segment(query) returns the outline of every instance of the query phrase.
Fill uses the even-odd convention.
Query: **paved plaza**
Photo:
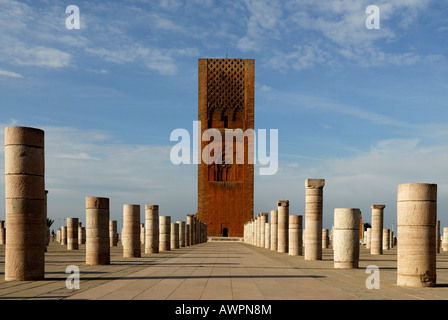
[[[111,264],[103,266],[85,266],[85,245],[81,245],[78,251],[67,251],[65,247],[56,242],[51,242],[46,255],[46,266],[45,281],[4,281],[4,245],[0,249],[0,300],[10,299],[15,300],[32,299],[48,300],[57,299],[98,300],[246,300],[434,300],[448,299],[448,252],[442,252],[437,255],[437,286],[432,288],[405,288],[396,285],[396,248],[387,251],[382,255],[371,255],[368,249],[361,248],[360,265],[358,269],[342,270],[333,268],[332,249],[323,249],[323,261],[305,261],[303,256],[290,256],[238,242],[210,242],[157,254],[142,254],[141,258],[123,258],[121,244],[111,248]],[[380,271],[380,289],[367,289],[366,284],[367,277],[366,268],[372,265],[378,266]],[[77,266],[80,271],[80,289],[70,290],[66,288],[66,279],[71,275],[65,272],[68,266]]]

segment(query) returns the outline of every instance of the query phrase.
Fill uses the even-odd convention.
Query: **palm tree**
[[[49,218],[45,219],[47,220],[47,226],[49,229],[54,222],[54,220]]]
[[[50,228],[54,222],[54,220],[47,217],[46,219],[47,223],[47,234],[46,243],[47,247],[49,245],[50,237]],[[46,247],[45,250],[46,252]]]

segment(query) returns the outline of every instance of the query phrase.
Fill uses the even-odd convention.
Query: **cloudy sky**
[[[123,204],[141,204],[143,220],[145,204],[160,204],[160,214],[179,219],[197,211],[197,168],[193,165],[174,166],[170,160],[170,151],[175,143],[169,140],[172,130],[183,128],[191,132],[197,116],[197,59],[202,58],[246,58],[256,60],[256,129],[279,129],[279,170],[273,176],[255,176],[255,214],[275,209],[277,200],[290,200],[290,214],[304,214],[305,202],[304,180],[308,178],[325,178],[324,227],[331,228],[334,207],[360,208],[365,221],[371,222],[371,204],[385,204],[385,228],[396,227],[396,187],[402,183],[421,182],[438,184],[438,217],[443,226],[448,226],[448,79],[448,26],[446,16],[448,5],[445,1],[417,0],[340,0],[324,1],[302,0],[188,0],[167,0],[73,1],[69,3],[53,0],[31,1],[0,0],[0,122],[2,139],[5,126],[17,125],[42,128],[46,135],[46,187],[49,191],[49,216],[62,224],[64,217],[78,217],[85,222],[85,196],[102,196],[111,198],[111,219],[120,220]],[[72,4],[80,9],[80,29],[66,29],[66,7]],[[380,29],[368,29],[366,7],[376,5],[380,10]],[[0,210],[0,219],[4,218],[4,210]],[[5,200],[0,198],[1,209]],[[3,162],[4,148],[0,152]]]

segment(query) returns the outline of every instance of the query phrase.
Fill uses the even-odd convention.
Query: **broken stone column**
[[[277,251],[278,235],[278,211],[276,210],[271,210],[271,233],[270,246],[270,250]]]
[[[143,223],[141,223],[140,226],[140,239],[141,245],[143,245],[144,247],[145,241],[145,228]]]
[[[146,239],[145,240],[145,253],[159,253],[159,205],[145,205],[145,229],[146,227],[145,235]]]
[[[448,227],[444,227],[443,230],[443,236],[442,245],[442,249],[444,252],[448,251]]]
[[[323,229],[322,232],[322,247],[323,249],[327,249],[329,246],[329,234],[328,236],[329,230],[327,229]]]
[[[82,243],[82,222],[78,222],[78,245],[81,245]]]
[[[196,231],[195,229],[196,234],[195,237],[195,242],[196,244],[200,244],[201,243],[200,238],[200,221],[197,216],[196,213],[194,216],[195,222]]]
[[[325,185],[325,179],[307,179],[305,182],[306,193],[305,198],[306,203],[305,206],[305,221],[306,225],[305,242],[305,260],[322,260],[322,236],[323,214],[322,216],[323,208],[323,189]]]
[[[390,249],[394,248],[394,235],[393,231],[390,230],[389,243],[389,247]]]
[[[61,226],[61,245],[67,245],[67,227],[65,226]]]
[[[288,241],[289,225],[289,203],[288,199],[283,201],[277,201],[278,209],[278,246],[278,252],[283,253],[287,253],[289,245]]]
[[[140,212],[140,205],[135,205],[125,204],[123,207],[123,229],[122,233],[123,253],[123,258],[128,258],[141,257],[141,241],[140,237],[141,235]]]
[[[110,252],[109,229],[109,198],[91,197],[87,197],[86,200],[86,265],[106,265],[110,264]]]
[[[389,250],[390,248],[390,229],[383,229],[383,253],[384,251],[385,250]]]
[[[359,260],[359,236],[360,214],[360,210],[355,208],[336,208],[334,211],[334,231],[333,238],[334,260],[334,268],[348,269],[353,268],[358,268]]]
[[[67,250],[77,250],[79,249],[78,238],[78,225],[79,219],[77,218],[67,218]]]
[[[367,228],[366,233],[366,249],[371,249],[371,228]]]
[[[289,218],[289,225],[288,244],[289,242],[288,254],[292,256],[298,256],[302,255],[302,229],[303,217],[299,215],[290,215]]]
[[[166,251],[170,251],[171,249],[170,245],[171,239],[171,217],[169,216],[160,216],[159,219],[159,229],[160,233],[159,244],[159,249],[161,252]]]
[[[179,227],[178,223],[171,223],[170,240],[170,246],[171,250],[178,249],[179,249]]]
[[[177,223],[179,226],[179,247],[184,247],[186,246],[185,239],[185,221],[177,221]],[[203,231],[202,232],[203,234]]]
[[[39,280],[44,278],[45,260],[45,242],[43,236],[46,230],[46,223],[44,223],[45,207],[45,177],[44,131],[35,128],[21,127],[5,127],[5,191],[6,225],[5,268],[5,281]]]
[[[259,213],[255,218],[255,238],[254,245],[258,247],[260,242],[260,237],[259,239],[260,232],[259,228],[260,222],[260,218]]]
[[[86,228],[84,227],[82,227],[82,244],[86,244]]]
[[[193,220],[194,216],[191,214],[187,214],[187,223],[190,227],[190,231],[189,240],[190,246],[191,246],[195,245],[194,238],[194,229],[195,231],[194,218]]]
[[[117,221],[115,220],[110,220],[109,223],[109,230],[110,246],[113,247],[117,246],[118,244],[118,240],[117,225]]]
[[[268,221],[266,224],[265,222],[265,249],[270,249],[270,237],[271,229],[271,225]]]
[[[267,223],[268,219],[268,213],[260,213],[260,246],[261,248],[265,248],[265,224]]]
[[[398,242],[397,253],[397,284],[400,286],[423,287],[432,287],[436,285],[436,234],[437,212],[437,184],[411,183],[413,184],[402,184],[398,186],[397,204],[397,222],[398,226],[397,231]]]
[[[379,254],[383,254],[383,246],[382,242],[383,236],[383,211],[386,205],[371,205],[372,212],[371,235],[371,254],[375,255]]]
[[[190,225],[187,221],[185,229],[185,239],[186,245],[187,247],[191,245],[190,243],[191,235],[190,237],[191,227]]]
[[[5,225],[5,221],[0,221],[0,245],[5,245],[6,240]]]

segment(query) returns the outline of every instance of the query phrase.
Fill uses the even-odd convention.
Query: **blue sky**
[[[244,58],[256,60],[256,129],[279,129],[279,170],[275,176],[255,176],[255,214],[275,209],[277,200],[290,199],[291,214],[304,214],[304,181],[308,178],[325,178],[324,227],[331,228],[334,207],[360,207],[365,221],[370,222],[370,204],[386,204],[384,226],[389,228],[396,219],[396,189],[400,183],[421,182],[438,184],[438,214],[443,226],[448,226],[448,122],[447,118],[448,84],[447,72],[448,26],[446,17],[448,4],[443,1],[417,0],[376,1],[248,0],[244,1],[176,0],[75,1],[68,3],[54,0],[30,1],[0,0],[0,126],[20,125],[38,127],[46,131],[46,186],[49,191],[49,216],[58,221],[64,217],[77,217],[85,221],[85,196],[102,196],[111,198],[111,218],[119,221],[124,203],[141,204],[143,220],[145,204],[160,204],[160,214],[185,219],[187,214],[196,212],[196,169],[195,165],[173,166],[168,155],[175,143],[170,141],[170,133],[178,127],[192,131],[193,121],[197,120],[197,59],[202,58]],[[79,6],[81,29],[68,30],[65,25],[67,5]],[[368,30],[365,25],[368,5],[376,5],[380,9],[381,29]]]

